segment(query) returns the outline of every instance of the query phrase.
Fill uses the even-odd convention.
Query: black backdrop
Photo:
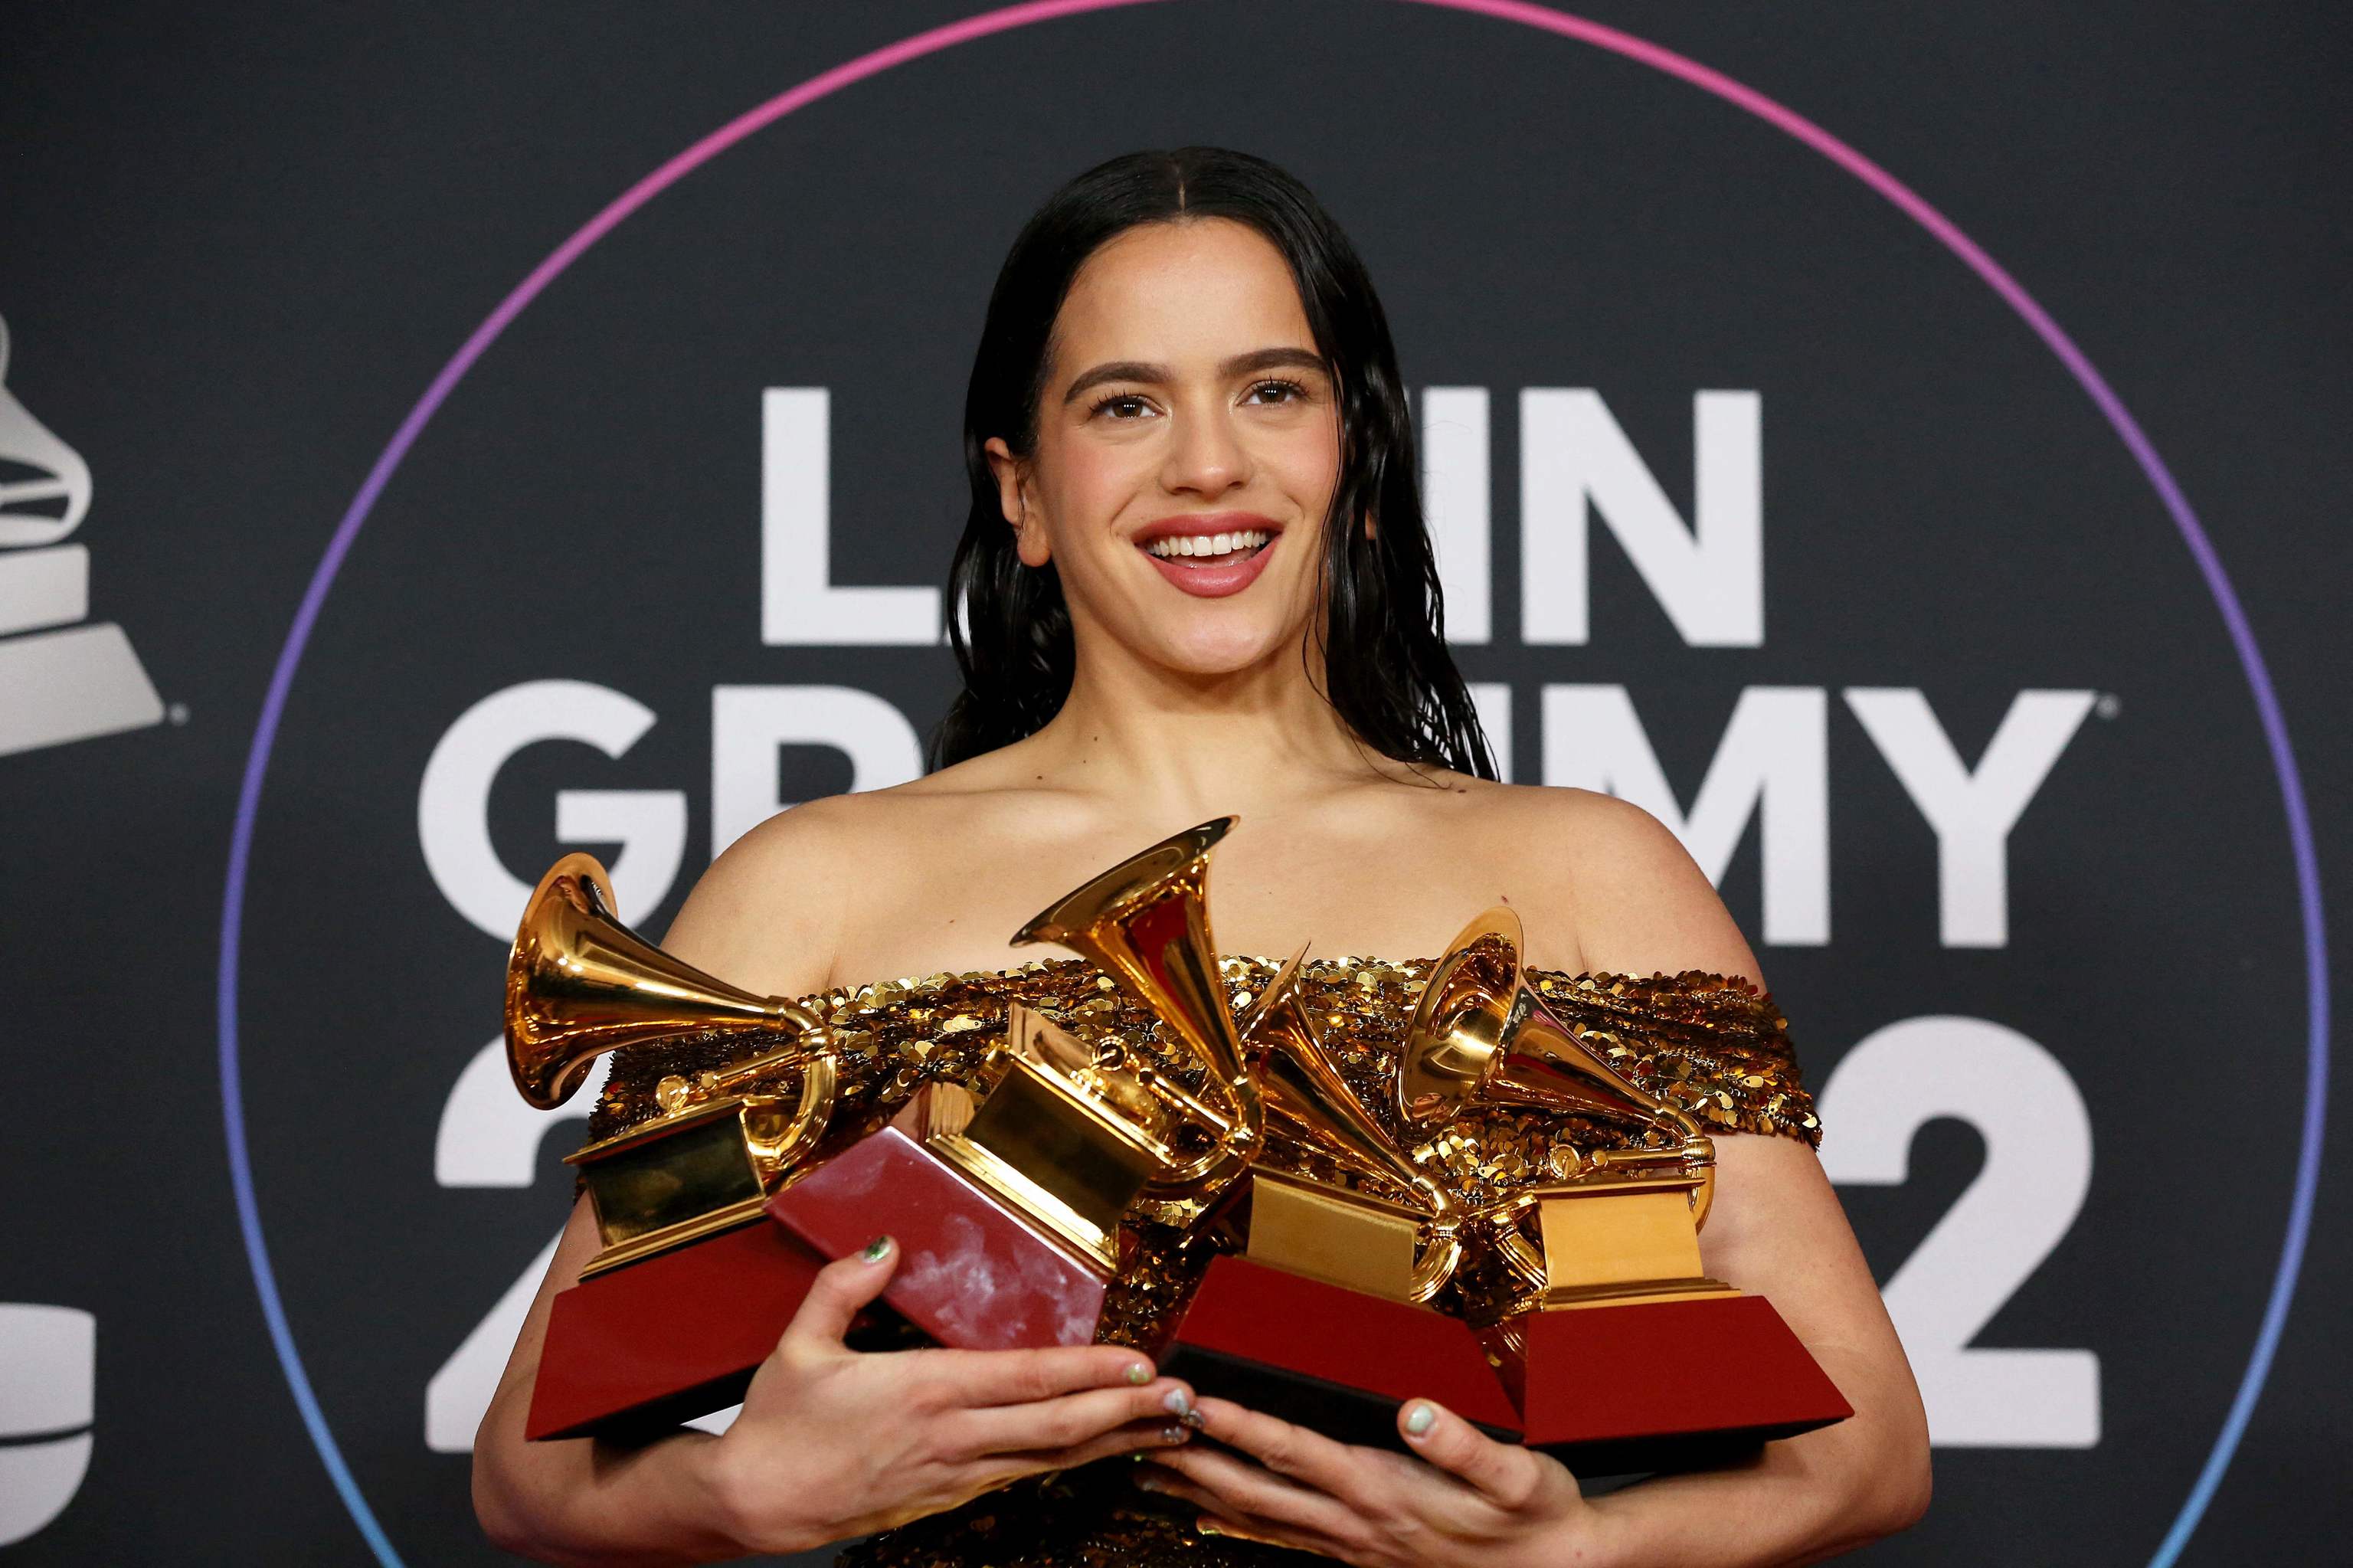
[[[1505,724],[1516,779],[1611,787],[1675,817],[1750,934],[1825,1098],[1830,1163],[1931,1393],[1938,1502],[1884,1561],[2234,1562],[2261,1551],[2334,1560],[2346,1532],[2343,1179],[2316,1164],[2310,1044],[2319,919],[2243,648],[2152,474],[2177,479],[2226,567],[2276,691],[2330,886],[2345,884],[2337,607],[2346,594],[2345,43],[2318,6],[1606,7],[1564,37],[1531,6],[1183,1],[1039,20],[898,62],[745,134],[582,249],[444,386],[453,355],[581,224],[733,116],[977,7],[20,8],[0,25],[0,316],[8,326],[0,484],[66,475],[66,499],[0,491],[1,906],[11,1245],[1,1253],[0,1528],[25,1561],[465,1561],[491,1556],[471,1532],[462,1447],[565,1197],[572,1120],[543,1139],[485,1059],[516,886],[574,842],[598,850],[653,930],[747,813],[895,775],[949,690],[930,602],[959,513],[956,406],[987,283],[1020,217],[1060,177],[1131,146],[1217,141],[1271,155],[1314,185],[1366,252],[1425,408],[1461,660]],[[2152,446],[2137,455],[2052,344],[1965,256],[1995,257],[2105,375]],[[1915,214],[1772,117],[1800,113],[1917,192]],[[2302,1212],[2318,1240],[2291,1281],[2282,1254]],[[1655,47],[1725,74],[1694,83]]]

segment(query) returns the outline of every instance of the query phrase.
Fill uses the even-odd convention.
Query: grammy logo
[[[0,320],[0,757],[156,724],[164,716],[161,700],[120,625],[88,623],[90,562],[86,546],[64,543],[87,514],[92,493],[90,469],[79,455],[40,423],[5,387],[10,344],[5,322]]]

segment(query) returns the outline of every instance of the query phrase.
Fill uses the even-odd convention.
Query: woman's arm
[[[522,1436],[553,1298],[573,1283],[599,1244],[591,1207],[586,1196],[578,1200],[475,1438],[472,1488],[476,1514],[491,1540],[506,1550],[554,1562],[701,1563],[720,1560],[743,1550],[727,1531],[707,1459],[715,1437],[691,1431],[631,1451],[587,1439],[528,1442]]]
[[[1701,1237],[1703,1261],[1710,1275],[1767,1298],[1855,1409],[1848,1421],[1765,1446],[1756,1460],[1737,1467],[1654,1478],[1597,1499],[1590,1506],[1614,1561],[1722,1564],[1772,1564],[1812,1563],[1907,1527],[1923,1514],[1931,1492],[1926,1417],[1906,1360],[1838,1201],[1812,1152],[1796,1139],[1744,1135],[1719,1139],[1716,1202]],[[1741,1376],[1740,1367],[1727,1365],[1726,1380]]]
[[[1790,1138],[1718,1136],[1716,1198],[1699,1241],[1707,1273],[1770,1300],[1856,1411],[1847,1422],[1766,1446],[1758,1461],[1742,1467],[1648,1481],[1596,1501],[1595,1512],[1644,1560],[1734,1563],[1807,1563],[1909,1526],[1927,1506],[1931,1486],[1926,1416],[1904,1351],[1836,1196],[1811,1150]],[[1588,968],[1642,974],[1694,969],[1764,981],[1753,954],[1704,875],[1667,830],[1638,807],[1578,792],[1561,803],[1574,816],[1577,927]]]

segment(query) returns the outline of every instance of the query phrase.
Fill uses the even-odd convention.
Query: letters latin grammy
[[[904,1261],[857,1330],[870,1341],[1006,1349],[1116,1340],[1196,1385],[1347,1440],[1396,1446],[1395,1408],[1411,1396],[1434,1397],[1495,1436],[1544,1447],[1588,1476],[1687,1467],[1845,1418],[1852,1409],[1767,1301],[1703,1275],[1697,1237],[1711,1199],[1715,1155],[1704,1121],[1731,1122],[1729,1094],[1641,1087],[1657,1040],[1690,1035],[1727,996],[1751,1022],[1779,1022],[1756,993],[1718,977],[1542,977],[1524,967],[1518,916],[1501,906],[1474,918],[1434,962],[1219,959],[1207,914],[1209,855],[1237,819],[1225,816],[1157,842],[1053,903],[1013,938],[1078,955],[999,972],[890,981],[797,1000],[756,997],[673,959],[621,923],[604,868],[575,853],[553,866],[527,906],[507,970],[506,1043],[516,1087],[536,1107],[562,1104],[601,1054],[624,1050],[588,1144],[570,1158],[594,1206],[602,1249],[554,1303],[526,1427],[530,1438],[645,1436],[737,1402],[823,1265],[888,1232]],[[1328,995],[1353,970],[1357,993],[1406,984],[1412,1011],[1393,1045],[1357,1037]],[[1757,1114],[1809,1120],[1796,1094],[1774,1097]]]

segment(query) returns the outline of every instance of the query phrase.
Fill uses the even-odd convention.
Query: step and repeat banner
[[[1416,392],[1450,630],[1511,779],[1624,795],[1675,828],[1752,938],[1820,1098],[1823,1146],[1927,1399],[1938,1493],[1925,1524],[1869,1554],[1883,1563],[2234,1563],[2249,1540],[2321,1561],[2344,1520],[2340,1351],[2295,1351],[2343,1309],[2301,1257],[2320,1176],[2327,969],[2316,855],[2342,842],[2324,793],[2306,820],[2297,729],[2336,723],[2264,673],[2330,649],[2324,625],[2265,607],[2229,573],[2249,514],[2333,571],[2341,524],[2316,493],[2224,488],[2232,414],[2165,382],[2168,422],[2139,422],[2135,384],[2194,374],[2220,321],[2137,313],[2163,258],[2122,269],[2097,169],[2129,156],[2096,112],[2053,130],[2052,105],[2204,79],[2192,129],[2264,113],[2279,147],[2325,167],[2323,107],[2299,120],[2200,59],[2211,39],[2006,33],[1996,17],[1718,15],[1620,5],[1605,19],[1516,3],[1071,4],[449,10],[443,15],[97,8],[7,22],[0,179],[0,888],[11,1240],[0,1271],[0,1539],[26,1562],[485,1562],[466,1489],[470,1438],[565,1213],[587,1095],[553,1114],[520,1103],[496,1040],[503,948],[536,872],[575,846],[612,864],[628,918],[658,933],[715,852],[795,801],[905,780],[952,689],[939,588],[964,506],[957,414],[987,288],[1022,218],[1063,177],[1131,147],[1218,142],[1276,159],[1315,188],[1367,256]],[[2264,295],[2230,301],[2251,350],[2294,340],[2314,265],[2281,217]]]

